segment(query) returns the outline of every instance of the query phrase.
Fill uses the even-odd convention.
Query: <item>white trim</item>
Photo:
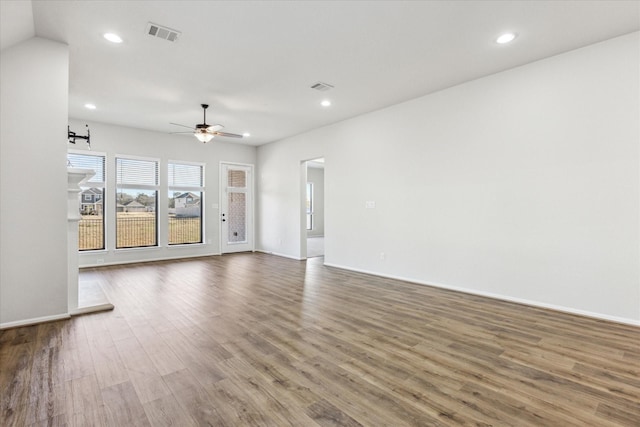
[[[109,303],[104,303],[91,306],[83,306],[71,311],[70,314],[71,316],[75,316],[104,311],[109,311],[115,308],[113,304]]]
[[[108,253],[111,251],[106,249],[102,248],[104,249],[92,249],[82,250],[78,250],[78,254],[91,254],[104,253]]]
[[[12,322],[0,323],[0,330],[19,327],[26,326],[55,321],[60,320],[66,320],[71,318],[70,314],[66,313],[64,314],[54,315],[35,318],[21,320]]]
[[[255,165],[250,163],[246,163],[227,161],[222,161],[222,159],[219,163],[221,164],[219,165],[226,164],[240,166],[246,167],[250,167],[255,168]]]
[[[86,150],[82,150],[70,148],[66,150],[68,151],[66,152],[73,154],[89,155],[96,156],[100,156],[105,157],[105,162],[106,160],[107,152],[101,152]]]
[[[325,262],[324,265],[330,267],[368,274],[375,276],[393,279],[425,286],[429,286],[474,295],[515,303],[576,315],[635,326],[640,326],[640,320],[619,317],[567,307],[543,303],[535,301],[486,292],[473,290],[465,288],[438,283],[427,282],[405,277],[378,273],[367,270],[354,268]]]
[[[308,175],[308,161],[301,161],[299,167],[299,197],[298,201],[299,207],[298,217],[299,221],[298,228],[298,251],[300,259],[308,259],[307,244],[307,237],[308,231],[306,226],[307,216],[306,201],[307,197]]]
[[[222,233],[222,228],[220,214],[220,210],[222,205],[222,201],[225,193],[222,187],[222,183],[227,181],[225,176],[223,179],[223,165],[230,165],[250,168],[249,169],[251,188],[250,220],[251,236],[250,252],[256,252],[256,211],[256,183],[255,179],[256,173],[256,169],[255,164],[234,162],[220,160],[219,163],[218,178],[219,176],[218,189],[218,195],[219,199],[218,204],[218,229],[220,254],[222,254],[223,242],[224,237]]]
[[[195,258],[202,258],[212,256],[218,256],[222,254],[218,252],[216,253],[194,254],[190,255],[186,255],[167,257],[155,258],[140,260],[122,260],[110,262],[81,264],[80,269],[101,267],[104,266],[108,266],[129,264],[144,263],[162,261],[178,260],[182,259]]]
[[[209,244],[202,242],[198,242],[196,243],[187,243],[171,244],[167,244],[166,248],[168,249],[189,248],[205,246],[209,245]]]
[[[129,247],[117,248],[113,249],[113,253],[126,252],[130,251],[132,252],[136,251],[155,250],[159,250],[165,247],[158,245],[146,246]]]
[[[177,164],[181,164],[197,166],[201,166],[205,167],[207,163],[203,162],[199,162],[189,161],[179,160],[167,159],[167,164],[172,163]]]
[[[282,257],[299,261],[303,261],[307,259],[284,254],[270,251],[262,250],[257,250],[253,251],[271,255]]]
[[[161,161],[161,158],[149,157],[140,156],[123,154],[116,154],[118,153],[114,154],[114,159],[121,158],[133,160],[151,161],[159,163],[157,164],[159,165]]]

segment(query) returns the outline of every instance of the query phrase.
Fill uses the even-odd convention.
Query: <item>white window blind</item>
[[[154,160],[147,160],[116,157],[116,177],[118,186],[134,185],[137,187],[143,186],[156,187],[158,184],[158,162]]]
[[[182,187],[180,188],[191,187],[198,188],[203,187],[203,165],[175,163],[168,163],[168,186],[171,187]]]
[[[95,170],[95,175],[87,182],[92,183],[103,183],[105,180],[105,155],[95,155],[72,153],[67,153],[68,166],[70,167],[88,169]]]

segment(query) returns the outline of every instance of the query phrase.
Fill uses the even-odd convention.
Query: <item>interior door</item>
[[[249,251],[254,251],[253,220],[253,166],[228,163],[221,163],[221,177],[220,181],[221,187],[220,219],[221,223],[221,253],[227,253]]]

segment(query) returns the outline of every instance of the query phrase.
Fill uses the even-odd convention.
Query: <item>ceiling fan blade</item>
[[[170,122],[171,125],[174,125],[183,127],[193,129],[193,126],[188,126],[176,123],[174,123]]]
[[[194,134],[194,131],[189,131],[187,132],[171,132],[168,134]]]
[[[224,132],[220,132],[225,126],[218,124],[210,125],[206,123],[206,110],[209,106],[206,104],[201,104],[203,111],[203,123],[194,125],[196,127],[187,126],[182,124],[170,122],[171,125],[181,126],[182,127],[191,129],[191,132],[171,132],[171,134],[187,134],[191,133],[200,139],[211,139],[211,137],[217,136],[233,138],[243,138],[243,135]]]
[[[224,137],[241,138],[243,138],[243,135],[242,135],[231,133],[215,131],[213,132],[209,132],[212,133],[212,134]]]
[[[206,128],[207,132],[215,132],[220,130],[225,127],[219,124],[214,124],[216,125],[211,125]]]

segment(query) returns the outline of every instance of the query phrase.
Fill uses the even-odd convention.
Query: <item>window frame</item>
[[[145,249],[154,249],[160,247],[160,225],[158,208],[161,186],[161,159],[152,157],[141,156],[122,154],[114,154],[114,168],[115,172],[114,183],[114,211],[115,221],[114,238],[115,240],[114,245],[116,251],[136,250]],[[118,193],[120,189],[127,190],[136,190],[151,191],[155,192],[155,205],[153,209],[155,224],[155,243],[151,245],[127,246],[118,246]],[[119,160],[129,160],[155,163],[155,184],[127,183],[125,184],[119,183],[120,177],[118,173],[118,166]]]
[[[168,159],[166,168],[167,172],[167,197],[166,204],[168,208],[169,199],[172,192],[191,192],[200,194],[200,242],[189,242],[171,243],[170,238],[171,231],[169,222],[170,220],[168,210],[166,217],[166,230],[167,246],[172,247],[200,245],[206,243],[205,229],[205,209],[206,187],[205,182],[206,163],[180,160]],[[170,184],[170,169],[171,165],[176,165],[195,166],[200,167],[200,186],[179,185],[175,185],[175,181]]]
[[[108,174],[107,167],[107,153],[103,152],[92,151],[68,148],[67,151],[67,160],[69,163],[69,167],[81,167],[72,164],[69,158],[69,155],[78,156],[97,157],[102,159],[102,181],[92,181],[92,178],[81,186],[82,199],[79,198],[79,203],[78,210],[83,202],[87,201],[96,203],[98,200],[86,199],[87,195],[82,194],[83,191],[92,188],[101,188],[103,196],[100,200],[102,200],[102,248],[80,249],[80,242],[78,242],[78,252],[81,253],[107,251],[108,211],[106,208],[106,202],[104,195],[107,190],[107,178]],[[81,231],[79,226],[79,241],[81,237]],[[79,225],[83,221],[81,218]]]

